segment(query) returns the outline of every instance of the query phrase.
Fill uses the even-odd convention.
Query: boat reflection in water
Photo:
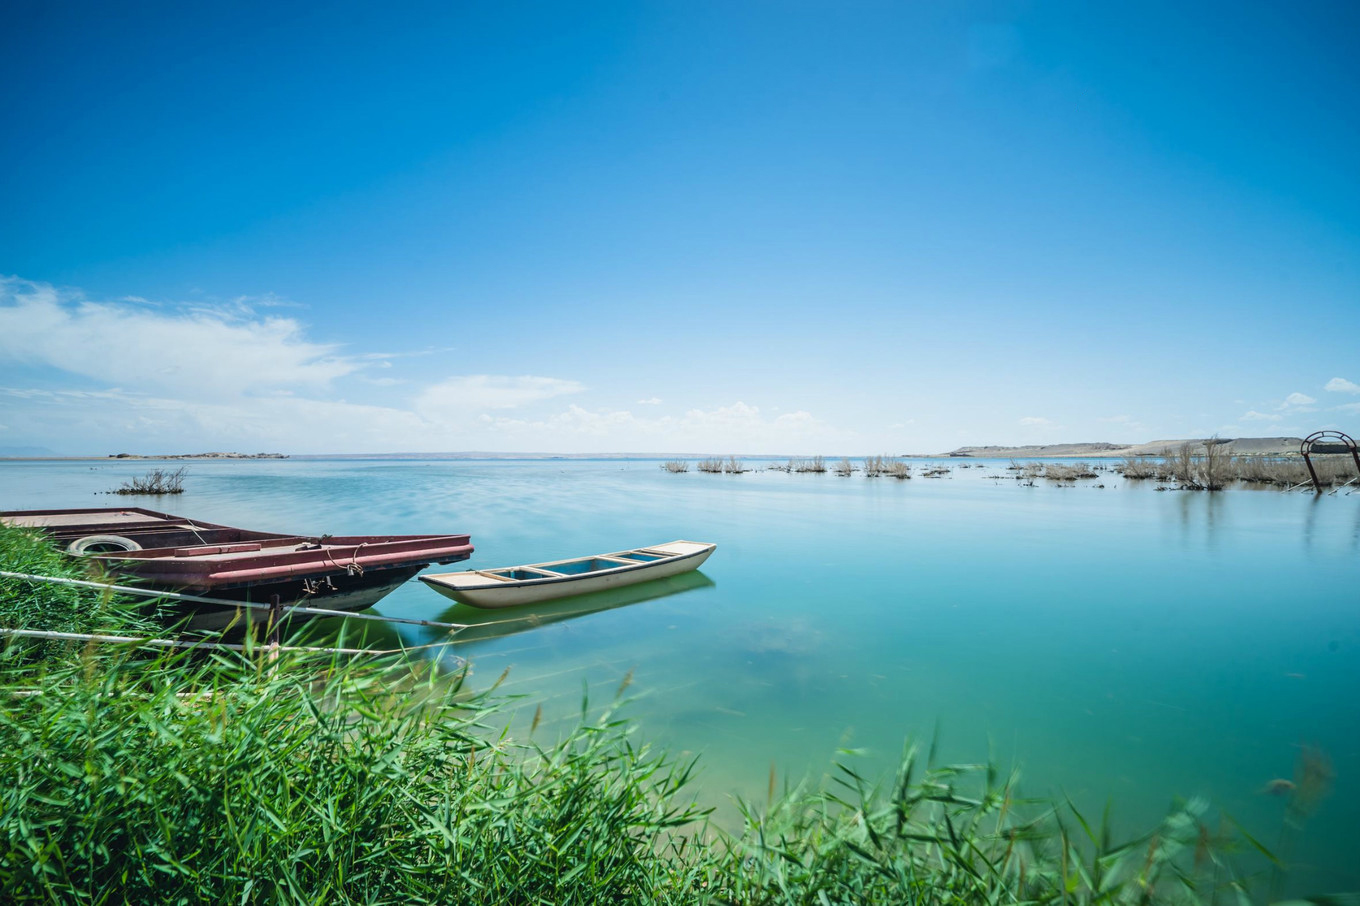
[[[491,611],[460,604],[448,608],[438,619],[466,626],[454,633],[455,651],[462,644],[510,636],[550,624],[704,588],[716,587],[716,583],[701,572],[689,571],[675,576],[568,598]]]
[[[699,589],[717,587],[714,581],[699,571],[691,571],[672,577],[558,600],[491,611],[460,604],[451,606],[431,619],[465,626],[450,633],[437,629],[408,627],[404,630],[396,625],[338,617],[317,619],[307,622],[304,631],[290,640],[291,644],[364,647],[384,650],[427,645],[426,655],[437,659],[445,654],[466,655],[478,643],[515,635],[551,624]]]

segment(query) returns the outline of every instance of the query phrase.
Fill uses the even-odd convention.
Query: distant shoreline
[[[187,460],[220,459],[238,460],[243,459],[285,459],[290,458],[287,454],[277,453],[263,453],[249,454],[230,452],[209,452],[207,453],[181,454],[147,455],[122,453],[118,454],[110,454],[103,458],[113,460]]]
[[[569,453],[467,451],[463,452],[406,452],[305,454],[209,452],[205,453],[150,455],[144,454],[0,456],[0,461],[63,461],[108,462],[139,460],[164,461],[371,459],[376,460],[521,460],[532,461],[701,459],[706,457],[735,455],[739,459],[762,460],[781,460],[801,457],[806,454],[786,454],[615,452]],[[948,459],[952,458],[1011,459],[1081,458],[1114,459],[1135,456],[1157,456],[1188,444],[1197,449],[1210,440],[1205,438],[1152,441],[1138,444],[1120,444],[1101,442],[1009,446],[1005,445],[965,446],[943,453],[902,453],[890,458],[913,459]],[[1260,437],[1256,438],[1218,438],[1218,442],[1230,455],[1286,455],[1299,453],[1300,437]],[[827,454],[827,460],[840,458],[843,454]],[[863,454],[855,454],[849,458],[862,458]]]

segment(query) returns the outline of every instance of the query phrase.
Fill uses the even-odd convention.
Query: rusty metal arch
[[[1360,452],[1357,452],[1357,444],[1354,439],[1342,432],[1333,430],[1323,430],[1315,432],[1302,440],[1300,446],[1300,452],[1308,469],[1315,491],[1321,493],[1322,487],[1310,458],[1312,454],[1339,454],[1350,453],[1355,463],[1358,475],[1360,472]]]

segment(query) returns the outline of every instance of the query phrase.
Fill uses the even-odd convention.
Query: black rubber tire
[[[142,546],[130,538],[108,534],[86,536],[75,540],[67,546],[66,552],[74,556],[84,556],[92,554],[127,552],[142,550]]]

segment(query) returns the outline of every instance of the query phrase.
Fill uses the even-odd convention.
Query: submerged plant
[[[825,473],[827,470],[824,457],[820,455],[816,455],[809,460],[800,460],[796,471],[800,472],[819,473]]]
[[[130,479],[110,493],[125,495],[170,495],[184,493],[183,483],[188,471],[184,466],[172,471],[159,468],[151,469],[146,475]]]

